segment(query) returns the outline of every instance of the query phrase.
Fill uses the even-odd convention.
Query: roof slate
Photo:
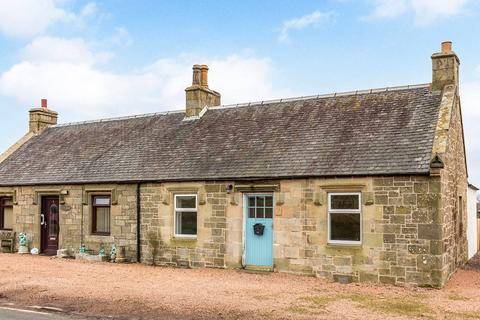
[[[54,126],[28,141],[0,165],[0,186],[108,182],[257,179],[296,177],[410,174],[428,174],[430,160],[441,95],[430,91],[427,85],[380,92],[332,96],[253,105],[232,108],[216,107],[209,109],[200,119],[184,122],[184,112],[159,114],[105,121]]]

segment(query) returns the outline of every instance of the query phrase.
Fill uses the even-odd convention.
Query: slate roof
[[[276,101],[232,107],[210,107],[199,120],[184,121],[185,112],[176,112],[55,126],[32,138],[0,165],[0,186],[100,182],[225,180],[234,179],[266,179],[270,178],[410,174],[428,174],[429,166],[441,95],[430,91],[426,84],[401,89],[369,91],[361,93],[342,94]]]

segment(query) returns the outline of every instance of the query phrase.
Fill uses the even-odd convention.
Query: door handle
[[[41,225],[44,225],[45,223],[45,218],[44,214],[41,214]]]

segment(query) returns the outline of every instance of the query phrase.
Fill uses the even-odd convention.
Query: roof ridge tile
[[[184,110],[176,110],[172,111],[159,112],[140,114],[127,116],[107,118],[92,120],[73,122],[57,124],[58,125],[51,126],[51,128],[58,127],[63,127],[67,126],[80,125],[98,123],[117,121],[127,120],[141,118],[151,117],[161,115],[175,114],[180,113],[184,113]]]

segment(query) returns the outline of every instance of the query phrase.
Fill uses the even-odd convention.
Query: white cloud
[[[411,5],[415,13],[417,23],[422,24],[427,24],[432,22],[438,18],[445,17],[454,16],[459,14],[464,13],[464,9],[467,4],[471,0],[412,0]]]
[[[100,54],[91,49],[82,39],[60,39],[43,37],[35,40],[25,48],[23,61],[15,65],[0,75],[0,94],[13,98],[26,107],[37,106],[40,98],[48,98],[51,106],[69,121],[90,118],[115,116],[136,113],[183,109],[185,104],[185,88],[191,84],[191,68],[194,63],[207,63],[210,68],[210,87],[222,94],[222,103],[227,104],[283,97],[291,92],[274,88],[271,84],[276,77],[272,63],[267,59],[250,56],[233,55],[215,59],[202,59],[182,56],[174,59],[160,59],[154,63],[131,72],[117,73],[103,70],[97,65]],[[42,50],[50,44],[66,54],[49,54]]]
[[[331,20],[333,16],[333,12],[328,12],[314,11],[313,13],[297,18],[292,19],[284,22],[280,30],[280,33],[278,39],[281,42],[289,42],[289,32],[292,30],[300,30],[312,26],[316,26],[320,24]]]
[[[405,13],[408,9],[408,1],[404,0],[374,0],[374,4],[375,6],[374,10],[368,18],[391,18],[396,17]]]
[[[42,33],[45,30],[52,24],[58,21],[69,18],[70,13],[58,7],[54,0],[15,0],[13,1],[2,1],[0,8],[0,32],[4,33],[11,36],[30,36]]]
[[[67,39],[46,36],[34,39],[33,41],[24,48],[22,56],[27,61],[35,63],[57,62],[94,65],[93,64],[109,61],[112,58],[113,54],[108,52],[94,52],[91,47],[91,45],[81,38]]]
[[[59,22],[69,23],[71,25],[80,25],[85,19],[94,15],[97,11],[97,5],[93,2],[89,2],[82,8],[78,14],[74,12],[64,9],[63,6],[66,2],[65,0],[2,0],[0,6],[0,32],[9,36],[16,37],[30,37],[42,34],[51,26]]]
[[[385,19],[397,17],[407,13],[413,13],[416,25],[428,25],[438,19],[454,16],[465,13],[465,6],[473,0],[373,0],[374,10],[366,19]]]
[[[86,17],[94,15],[97,11],[98,9],[96,3],[92,2],[90,2],[86,4],[81,11],[80,14],[81,17]]]

